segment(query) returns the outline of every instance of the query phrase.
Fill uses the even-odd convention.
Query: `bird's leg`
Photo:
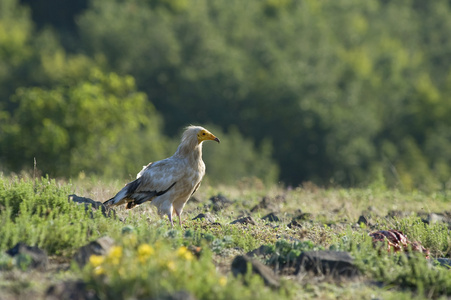
[[[178,216],[180,228],[182,226],[181,217],[181,212],[179,213],[174,207],[173,209],[173,213],[176,212],[174,213]]]
[[[171,224],[171,228],[175,227],[174,226],[173,224],[172,213],[169,213],[168,216],[169,220]]]

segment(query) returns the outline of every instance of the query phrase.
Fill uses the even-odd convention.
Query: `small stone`
[[[28,257],[29,261],[29,265],[26,266],[34,269],[38,269],[43,271],[47,269],[48,263],[48,257],[46,251],[34,246],[30,246],[25,244],[26,243],[19,242],[12,248],[6,251],[6,253],[13,257],[17,257],[17,259],[24,259],[23,262]]]
[[[232,201],[231,201],[224,196],[220,194],[216,195],[218,196],[214,196],[209,199],[212,202],[211,209],[216,212],[221,210],[232,204]]]
[[[360,273],[358,268],[354,265],[354,260],[348,252],[338,251],[308,251],[301,253],[297,260],[295,274],[302,272],[312,272],[315,274],[331,275],[335,277],[341,276],[352,277],[357,275]]]
[[[248,216],[246,217],[240,218],[236,220],[231,222],[230,224],[247,224],[256,225],[256,223],[252,217]]]
[[[265,197],[263,197],[261,201],[251,209],[251,212],[255,212],[260,210],[267,209],[274,211],[280,211],[280,203],[286,200],[284,196],[276,196],[275,198]]]
[[[434,265],[436,264],[443,267],[450,269],[451,267],[451,259],[447,258],[439,258],[435,259],[429,259],[429,262]]]
[[[111,237],[104,236],[86,245],[81,247],[74,256],[74,259],[78,264],[81,268],[87,264],[91,255],[106,255],[111,247],[114,245],[114,241]]]
[[[357,223],[358,224],[360,225],[362,223],[366,225],[370,224],[369,223],[368,218],[366,216],[362,215],[361,215],[358,220]]]
[[[200,220],[204,219],[206,221],[210,223],[214,223],[215,221],[215,219],[211,214],[207,213],[200,213],[200,214],[193,218],[192,220]]]
[[[127,225],[123,227],[121,231],[122,234],[130,234],[134,233],[135,229],[134,230],[133,226]]]
[[[428,223],[428,224],[432,224],[445,222],[447,221],[447,217],[446,219],[445,215],[436,213],[433,213],[429,214],[427,219]]]
[[[243,275],[247,274],[248,270],[248,266],[250,265],[252,269],[252,273],[259,275],[263,279],[265,284],[271,287],[276,288],[280,286],[279,279],[270,268],[260,262],[249,257],[239,255],[241,256],[236,256],[232,263],[231,268],[233,274],[236,278],[239,275]]]
[[[273,213],[269,213],[269,214],[261,218],[263,219],[263,220],[271,222],[279,222],[280,220],[278,216],[277,216]]]
[[[68,299],[73,300],[95,300],[99,299],[93,290],[88,290],[86,285],[83,281],[79,280],[77,281],[67,281],[56,284],[49,287],[46,292],[45,299],[50,300]]]
[[[263,245],[258,248],[248,252],[247,254],[246,252],[246,256],[250,257],[261,256],[265,257],[266,256],[273,255],[271,254],[275,251],[270,246],[266,245]]]
[[[300,221],[307,221],[312,219],[312,214],[310,213],[300,213],[300,214],[293,218],[293,220]]]
[[[89,211],[92,218],[93,216],[93,211],[100,209],[102,213],[105,217],[110,217],[112,211],[114,215],[114,210],[110,209],[112,208],[107,208],[103,203],[99,201],[95,201],[89,198],[84,197],[80,197],[74,194],[68,196],[68,201],[76,203],[78,205],[83,205],[85,209],[85,211]]]
[[[302,228],[302,224],[299,223],[295,220],[293,220],[286,226],[292,229],[298,228]]]

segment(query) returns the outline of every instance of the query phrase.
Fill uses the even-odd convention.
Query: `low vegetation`
[[[420,193],[408,194],[377,189],[345,190],[336,189],[326,190],[308,185],[292,190],[275,187],[267,189],[253,181],[239,183],[245,188],[237,188],[205,186],[188,204],[183,228],[169,226],[167,220],[159,218],[149,204],[129,211],[119,209],[108,218],[99,210],[87,209],[68,200],[68,195],[76,193],[98,200],[105,200],[119,187],[120,183],[103,183],[87,179],[76,182],[62,182],[47,178],[15,178],[2,176],[0,180],[0,290],[8,300],[31,295],[43,297],[50,286],[69,280],[82,280],[99,299],[115,299],[159,297],[183,291],[192,295],[197,299],[301,299],[350,297],[395,299],[434,298],[451,295],[451,273],[447,267],[438,265],[435,258],[449,258],[451,251],[451,239],[447,222],[426,222],[427,214],[446,211],[447,207],[446,197],[442,194],[429,195]],[[292,275],[286,268],[305,250],[348,250],[362,274],[354,279],[339,279],[307,273]],[[259,248],[261,254],[255,258],[271,267],[281,278],[281,287],[275,288],[267,287],[259,276],[248,273],[245,280],[232,275],[230,264],[236,255],[242,255]],[[390,253],[384,248],[374,247],[368,232],[393,228],[403,231],[411,240],[419,242],[430,251],[430,260],[420,253]],[[4,252],[19,242],[38,247],[49,253],[50,267],[40,275],[30,268],[30,259],[25,256],[10,257]],[[80,268],[72,259],[78,248],[102,236],[110,236],[116,242],[106,255],[92,255],[87,265]],[[230,202],[218,211],[209,199],[219,195]],[[229,224],[242,216],[251,216],[255,224]],[[261,219],[270,211],[280,219],[272,222]],[[209,213],[214,220],[199,219],[191,220],[200,213]],[[358,224],[359,215],[365,215],[368,222]]]

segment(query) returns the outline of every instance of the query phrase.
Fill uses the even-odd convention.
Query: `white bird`
[[[212,140],[220,143],[219,139],[203,127],[197,126],[188,126],[182,136],[181,142],[174,155],[166,159],[151,163],[143,168],[137,175],[137,179],[129,183],[112,198],[103,203],[108,206],[117,206],[122,204],[126,204],[126,208],[129,209],[148,201],[157,207],[160,215],[167,215],[172,227],[174,214],[178,216],[179,224],[182,225],[181,216],[185,204],[198,188],[205,173],[205,165],[202,159],[202,145],[203,141]]]

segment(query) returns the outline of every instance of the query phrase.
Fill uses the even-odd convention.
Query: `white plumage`
[[[157,207],[160,215],[167,215],[172,225],[174,214],[178,216],[180,226],[181,224],[181,215],[184,207],[189,198],[198,188],[205,173],[205,165],[202,159],[202,142],[208,140],[213,140],[219,143],[219,139],[203,127],[197,126],[188,126],[183,134],[181,142],[174,155],[163,160],[151,163],[143,168],[137,175],[137,179],[129,183],[111,199],[105,202],[106,205],[111,206],[126,204],[126,208],[129,209],[148,201]]]

